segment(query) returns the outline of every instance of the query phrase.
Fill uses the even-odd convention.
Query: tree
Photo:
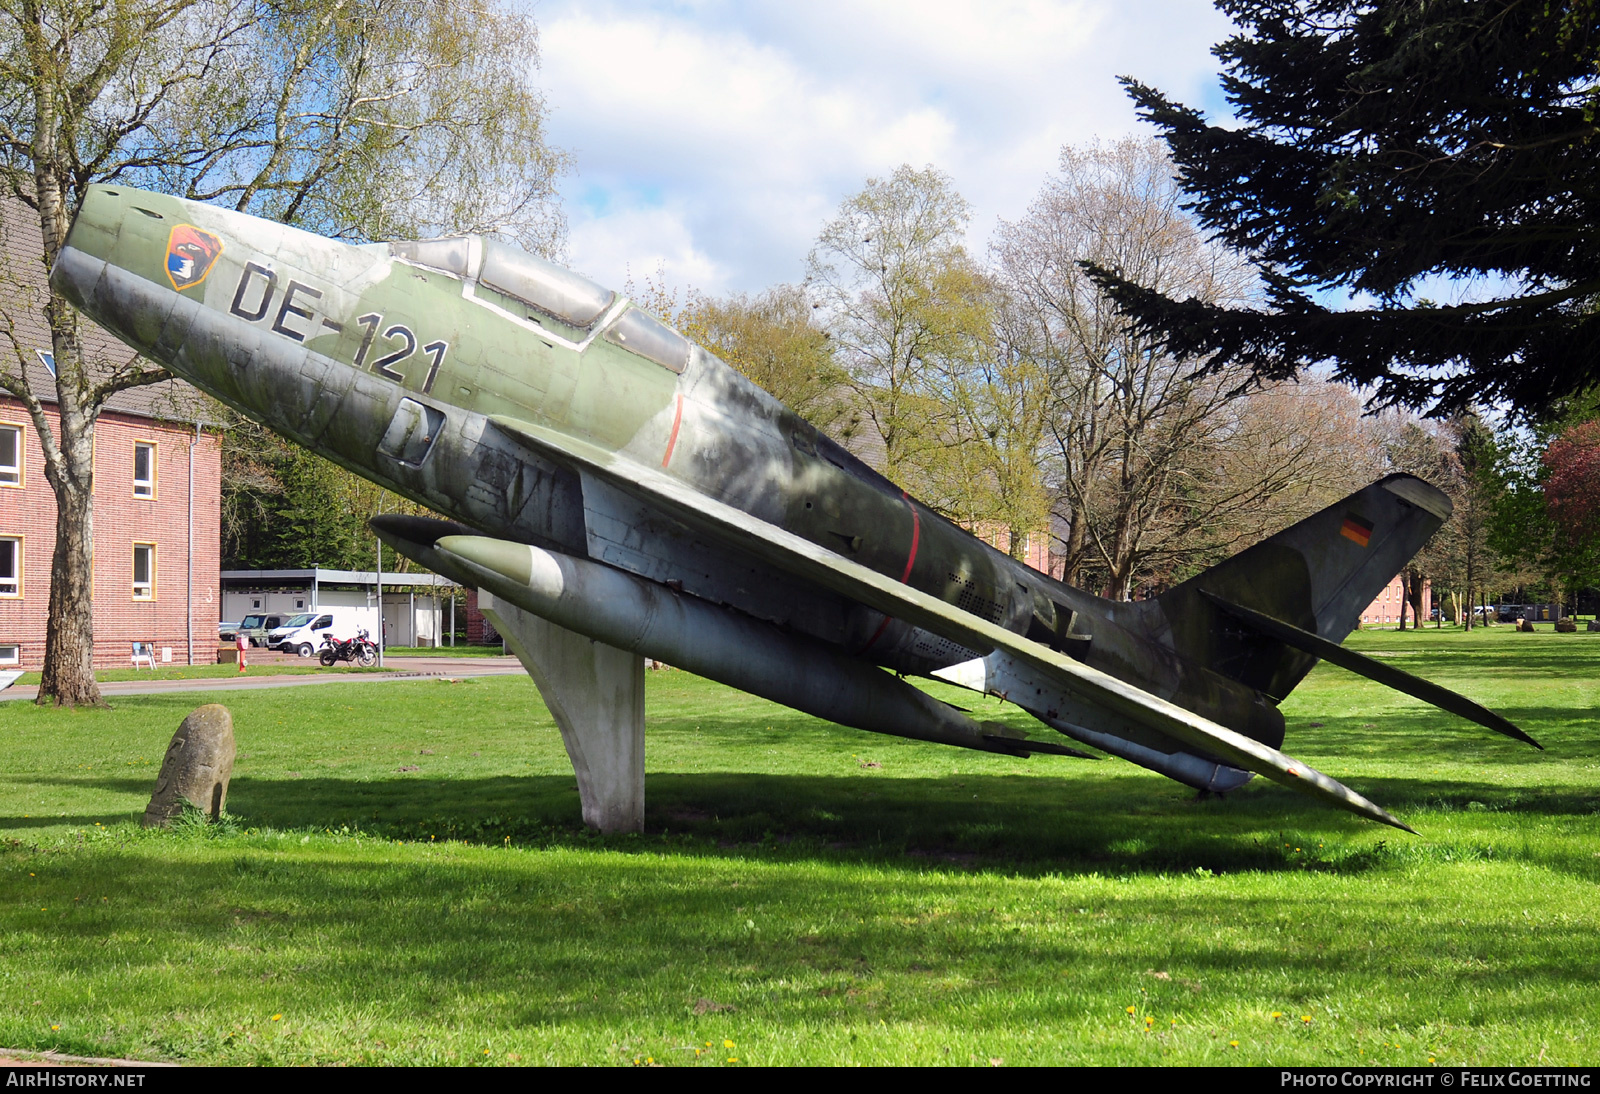
[[[1565,543],[1574,548],[1600,540],[1600,421],[1587,421],[1564,430],[1547,448],[1542,458],[1546,473],[1544,488],[1547,509]]]
[[[1374,405],[1407,404],[1441,416],[1496,403],[1534,414],[1600,380],[1600,233],[1600,173],[1597,168],[1600,30],[1596,0],[1218,0],[1242,30],[1215,49],[1239,126],[1208,125],[1200,114],[1135,81],[1124,80],[1144,117],[1159,126],[1203,230],[1251,257],[1266,289],[1270,311],[1212,301],[1103,265],[1095,277],[1165,352],[1219,370],[1243,366],[1262,378],[1283,379],[1326,361],[1344,382],[1372,386]],[[1468,282],[1485,300],[1439,304],[1425,298],[1439,280]],[[1343,292],[1372,305],[1338,310],[1318,301],[1316,290]]]
[[[1247,272],[1229,253],[1209,245],[1180,207],[1181,195],[1171,178],[1171,164],[1154,141],[1129,138],[1113,144],[1063,149],[1059,169],[1021,220],[1000,226],[993,255],[1006,295],[1012,343],[1037,363],[1050,400],[1043,408],[1041,461],[1047,469],[1062,537],[1067,582],[1098,585],[1112,598],[1126,597],[1139,579],[1171,578],[1187,567],[1260,534],[1277,511],[1272,502],[1306,495],[1328,479],[1327,455],[1346,446],[1320,424],[1314,403],[1321,393],[1283,388],[1244,399],[1245,374],[1227,371],[1199,379],[1126,321],[1082,268],[1087,261],[1160,288],[1219,303],[1244,301],[1254,288]]]
[[[834,343],[813,320],[814,309],[801,286],[781,284],[753,296],[740,293],[717,299],[694,294],[676,317],[680,329],[821,430],[843,441],[848,439],[858,421],[849,400],[840,396],[846,378],[834,359]]]
[[[1583,400],[1531,428],[1497,437],[1484,462],[1483,476],[1494,503],[1488,522],[1488,541],[1499,554],[1518,561],[1557,597],[1562,589],[1577,589],[1600,581],[1600,512],[1596,490],[1600,469],[1600,424],[1590,417],[1595,411],[1593,400]]]
[[[971,206],[952,189],[949,178],[930,167],[920,171],[901,165],[889,179],[869,179],[864,189],[841,203],[838,216],[825,225],[809,258],[806,286],[819,303],[840,364],[861,413],[882,443],[881,471],[922,494],[938,493],[941,457],[959,449],[958,424],[951,416],[948,380],[979,352],[990,331],[989,284],[962,244]]]
[[[1466,595],[1464,626],[1470,630],[1476,620],[1476,606],[1488,604],[1487,590],[1499,567],[1499,560],[1489,537],[1493,511],[1492,486],[1487,474],[1493,451],[1492,432],[1477,414],[1461,413],[1449,424],[1454,441],[1452,454],[1460,470],[1457,489],[1452,492],[1456,572]]]
[[[88,185],[111,181],[147,186],[350,238],[380,238],[458,230],[495,232],[544,250],[557,245],[563,228],[553,206],[553,180],[566,161],[543,143],[544,104],[530,83],[537,38],[531,22],[508,9],[414,0],[0,0],[0,185],[39,222],[44,266],[52,266]],[[0,387],[23,401],[37,432],[58,511],[41,700],[70,705],[100,702],[92,671],[92,436],[95,422],[110,394],[169,379],[169,373],[131,356],[111,361],[86,359],[78,316],[54,294],[40,302],[52,337],[59,429],[52,429],[25,365],[33,349],[18,338],[15,310],[30,302],[8,298],[0,326],[11,342],[14,360],[0,367]]]
[[[276,436],[254,422],[242,421],[227,432],[223,450],[223,474],[228,486],[222,497],[223,569],[294,569],[318,567],[367,571],[373,567],[378,545],[368,526],[369,517],[381,511],[430,516],[427,510]],[[385,546],[382,565],[385,572],[406,572],[413,563]]]
[[[1390,470],[1414,474],[1453,495],[1457,493],[1460,468],[1448,443],[1439,436],[1439,431],[1408,415],[1378,423],[1382,434],[1380,442]],[[1454,544],[1453,528],[1448,525],[1434,535],[1400,571],[1403,593],[1398,627],[1406,629],[1408,608],[1414,627],[1420,627],[1424,587],[1431,578],[1443,591],[1451,567],[1449,547]]]
[[[980,351],[955,360],[947,379],[959,448],[953,448],[946,502],[971,529],[1004,528],[1010,555],[1025,561],[1032,536],[1050,535],[1050,497],[1043,458],[1055,401],[1048,358],[1036,353],[1034,317],[1022,301],[997,291],[993,311],[993,336],[975,347]]]

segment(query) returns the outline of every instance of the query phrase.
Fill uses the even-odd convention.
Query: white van
[[[324,636],[330,634],[341,640],[354,637],[360,626],[356,609],[332,607],[313,612],[296,614],[285,620],[280,628],[269,632],[266,642],[268,649],[295,653],[302,657],[312,657],[320,650]]]

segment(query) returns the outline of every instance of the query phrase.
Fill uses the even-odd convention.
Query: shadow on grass
[[[1505,850],[1507,831],[1543,822],[1593,816],[1600,807],[1600,796],[1590,787],[1517,787],[1409,778],[1364,779],[1361,790],[1421,827],[1421,839],[1378,828],[1260,780],[1228,798],[1199,800],[1183,786],[1139,774],[1052,779],[1014,775],[882,778],[702,773],[648,775],[645,835],[601,837],[583,828],[575,780],[560,776],[358,779],[241,777],[232,784],[228,808],[242,826],[283,830],[359,831],[391,839],[550,846],[573,845],[722,856],[851,857],[1028,874],[1057,872],[1121,874],[1309,870],[1352,874],[1411,857],[1469,860],[1529,856],[1557,869],[1600,880],[1600,863]],[[1418,814],[1481,813],[1486,832],[1441,843]],[[0,827],[28,828],[134,819],[128,816],[0,818]],[[133,794],[148,788],[147,780],[41,779]]]

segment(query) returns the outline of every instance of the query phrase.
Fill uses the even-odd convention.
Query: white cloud
[[[729,275],[714,257],[697,248],[693,233],[681,212],[662,208],[624,208],[605,216],[585,218],[574,224],[569,245],[573,266],[619,289],[630,279],[638,285],[664,271],[675,284],[696,286],[722,284]]]
[[[868,5],[837,0],[765,6],[710,0],[625,6],[560,0],[538,8],[544,62],[539,77],[554,111],[550,138],[576,156],[578,174],[566,184],[572,264],[613,285],[663,264],[669,281],[706,290],[751,289],[800,276],[812,239],[842,198],[902,163],[938,166],[976,207],[972,242],[981,248],[997,217],[1019,215],[1054,165],[1061,144],[1127,133],[1137,121],[1114,76],[1126,71],[1194,105],[1206,100],[1216,66],[1207,49],[1228,30],[1225,20],[1200,1],[1116,3],[1112,0],[914,3],[897,0]]]

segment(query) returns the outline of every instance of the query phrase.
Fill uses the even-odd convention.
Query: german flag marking
[[[1340,535],[1353,541],[1362,547],[1368,547],[1374,525],[1370,522],[1354,514],[1347,513],[1342,524]]]

